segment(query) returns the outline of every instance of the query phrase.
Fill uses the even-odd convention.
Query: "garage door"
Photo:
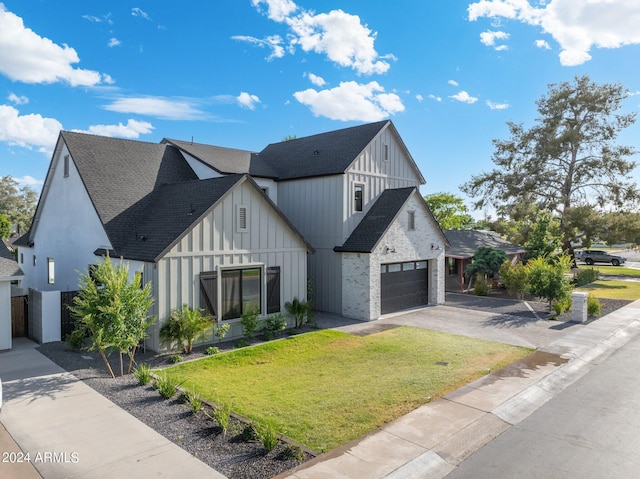
[[[385,264],[381,265],[381,314],[385,314],[410,308],[428,304],[428,264],[426,260],[424,261],[417,261],[398,263]]]

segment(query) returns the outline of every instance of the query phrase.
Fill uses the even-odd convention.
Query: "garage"
[[[425,260],[384,264],[381,265],[381,315],[414,307],[422,306],[428,304],[428,262]]]

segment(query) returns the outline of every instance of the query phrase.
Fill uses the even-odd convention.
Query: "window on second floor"
[[[64,158],[63,172],[63,176],[66,178],[69,177],[69,155],[65,155]]]
[[[354,187],[354,211],[359,212],[363,211],[364,186],[364,185],[360,184],[356,184]]]
[[[54,258],[47,258],[47,262],[48,266],[47,268],[48,274],[48,284],[54,284],[55,282],[55,265]]]
[[[408,211],[408,229],[411,230],[415,230],[415,211]]]

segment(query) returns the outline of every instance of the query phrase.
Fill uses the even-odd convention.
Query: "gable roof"
[[[269,145],[259,153],[255,159],[255,163],[264,163],[277,174],[277,180],[284,180],[343,174],[375,137],[387,127],[392,127],[396,137],[409,159],[414,162],[392,124],[389,120],[381,121],[281,142]],[[417,167],[414,163],[417,174],[424,181]]]
[[[445,255],[461,259],[472,258],[479,247],[489,247],[502,250],[509,255],[525,253],[525,249],[522,246],[511,243],[501,238],[499,234],[491,231],[471,230],[445,230],[445,234],[449,240],[450,245],[445,249]]]
[[[128,215],[137,219],[135,226],[129,231],[125,241],[117,248],[108,253],[112,256],[121,256],[125,258],[151,262],[156,262],[207,214],[235,187],[245,181],[250,182],[258,194],[262,195],[305,245],[310,253],[314,251],[311,246],[249,176],[237,174],[215,178],[162,185],[154,191],[146,202],[133,206]],[[99,249],[95,254],[104,254],[105,250]]]
[[[371,253],[394,221],[411,195],[418,192],[417,187],[405,187],[407,188],[390,189],[384,190],[352,233],[342,246],[335,247],[334,251],[338,252]],[[429,215],[433,218],[433,216],[423,199],[424,206]],[[438,227],[446,243],[446,238],[438,226]]]
[[[247,173],[254,176],[263,177],[274,178],[278,175],[264,162],[256,161],[257,153],[245,150],[227,148],[204,144],[164,138],[161,143],[172,145],[221,174],[228,174]]]
[[[12,254],[3,242],[0,246],[0,280],[6,280],[19,279],[24,276],[24,274],[18,265],[14,258]]]
[[[194,180],[198,178],[177,149],[169,145],[127,140],[75,132],[61,131],[54,157],[62,151],[62,141],[66,145],[113,248],[118,250],[127,239],[128,234],[140,220],[137,212],[144,209],[154,190],[164,184]],[[34,228],[37,224],[41,207],[39,202],[28,241],[33,241]],[[50,182],[49,171],[40,200],[42,203]]]

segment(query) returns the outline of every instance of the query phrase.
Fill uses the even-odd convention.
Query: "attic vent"
[[[248,209],[246,205],[237,205],[236,225],[237,231],[241,233],[248,231],[248,223],[247,216]]]

